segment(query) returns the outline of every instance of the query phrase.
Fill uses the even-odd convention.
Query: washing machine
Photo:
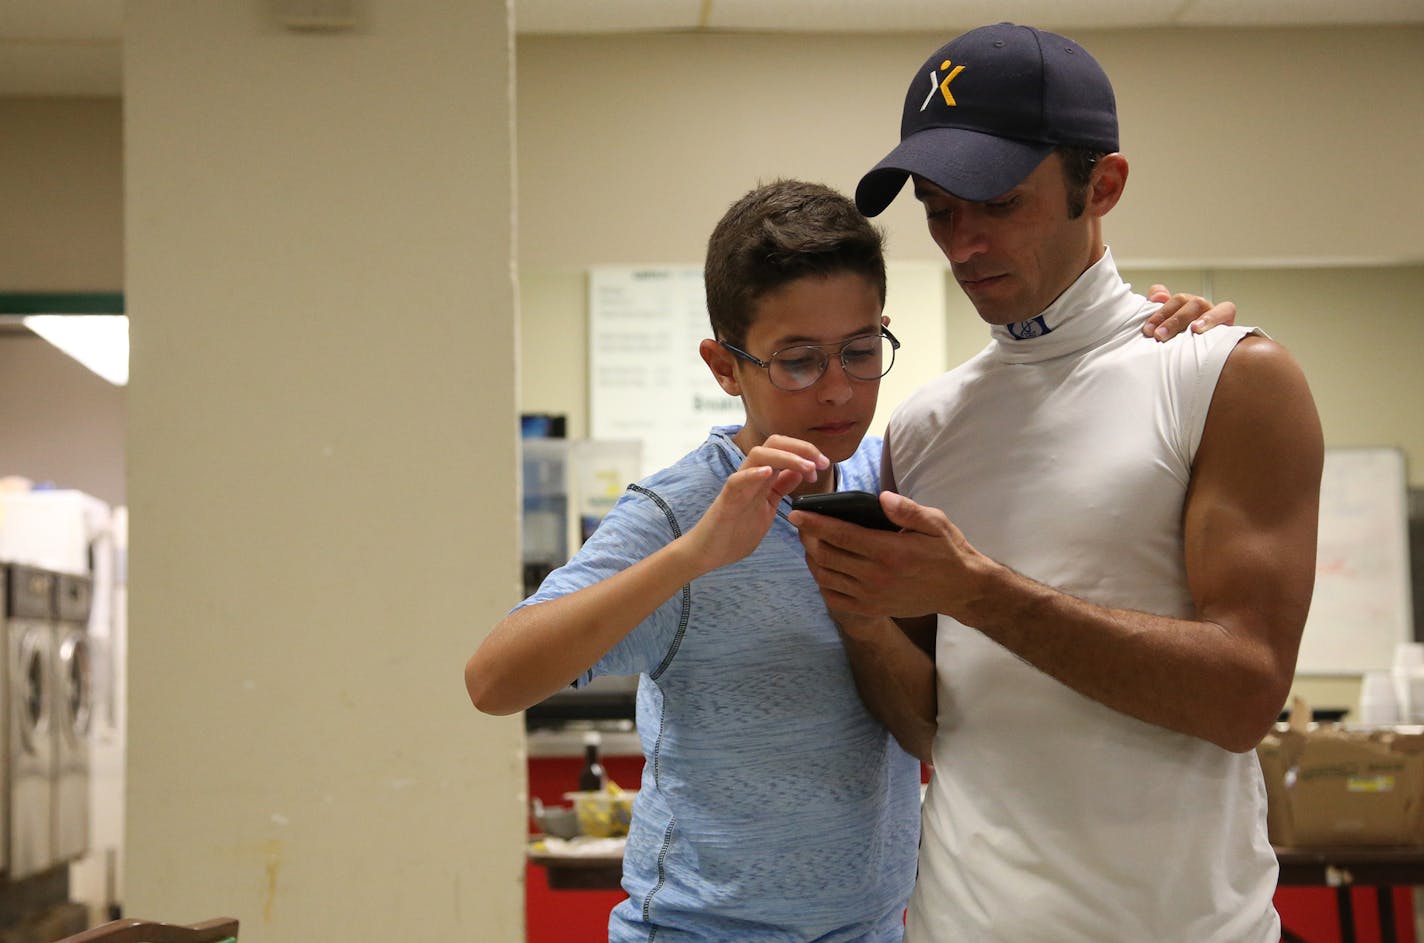
[[[12,563],[8,568],[7,616],[5,625],[7,691],[5,699],[7,740],[8,782],[6,809],[8,848],[7,873],[13,882],[48,869],[55,863],[52,838],[53,776],[54,742],[51,728],[54,627],[55,572]]]
[[[51,821],[54,860],[61,862],[76,860],[88,851],[90,837],[90,734],[93,709],[93,688],[88,624],[92,601],[92,582],[89,577],[59,572],[55,580],[55,634],[52,668],[54,768]]]

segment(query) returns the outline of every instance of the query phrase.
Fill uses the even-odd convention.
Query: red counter
[[[1282,880],[1274,898],[1289,942],[1299,940],[1315,943],[1416,943],[1411,889],[1406,886],[1393,886],[1385,895],[1391,906],[1393,921],[1381,921],[1376,886],[1365,886],[1376,881],[1385,885],[1397,882],[1361,872],[1347,892],[1351,901],[1353,936],[1340,924],[1340,890],[1319,883],[1298,865],[1292,866],[1287,859],[1283,860]],[[544,866],[526,865],[526,919],[528,943],[606,943],[608,912],[626,896],[619,890],[551,890]],[[575,789],[583,758],[571,756],[533,757],[529,760],[529,794],[548,804],[565,804],[564,793]],[[642,756],[603,755],[602,762],[607,772],[619,785],[631,790],[638,787],[643,763]],[[1393,922],[1394,938],[1382,932],[1387,922]],[[1398,884],[1413,883],[1413,874],[1403,876]],[[1424,852],[1413,866],[1424,869]],[[531,819],[530,834],[538,832]]]
[[[550,890],[545,868],[529,863],[526,867],[526,943],[606,943],[609,911],[626,896],[619,890]],[[549,805],[567,805],[564,793],[576,790],[583,760],[581,756],[531,756],[528,762],[529,796]],[[638,788],[644,762],[642,756],[605,755],[599,757],[607,775],[620,786],[630,791]],[[532,818],[529,823],[530,835],[538,833]]]

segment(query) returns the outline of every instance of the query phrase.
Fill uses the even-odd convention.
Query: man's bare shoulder
[[[1288,463],[1305,467],[1317,464],[1323,446],[1319,417],[1304,371],[1291,353],[1281,343],[1262,335],[1249,335],[1237,343],[1226,360],[1212,396],[1201,445],[1194,463],[1195,471],[1224,460],[1239,473],[1249,468],[1261,473]]]
[[[1305,376],[1299,364],[1287,348],[1270,337],[1258,334],[1244,336],[1234,347],[1223,366],[1216,392],[1217,397],[1237,394],[1252,395],[1266,394],[1274,390],[1287,394],[1305,388]]]

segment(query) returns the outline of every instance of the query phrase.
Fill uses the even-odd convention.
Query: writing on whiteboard
[[[1299,674],[1353,674],[1390,667],[1396,644],[1413,638],[1408,536],[1407,477],[1403,451],[1392,448],[1328,448],[1322,478],[1315,588],[1296,668]]]

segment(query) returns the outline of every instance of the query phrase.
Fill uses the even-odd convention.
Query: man
[[[934,239],[992,336],[983,353],[919,390],[894,413],[885,441],[882,506],[905,533],[872,532],[816,515],[794,513],[813,573],[851,651],[862,696],[908,748],[936,765],[924,811],[919,873],[908,916],[906,941],[1273,942],[1281,935],[1272,902],[1277,866],[1265,832],[1265,793],[1253,750],[1286,699],[1312,588],[1322,440],[1305,377],[1283,347],[1247,328],[1229,327],[1154,344],[1142,337],[1153,306],[1120,280],[1102,234],[1102,220],[1122,196],[1128,174],[1109,80],[1086,50],[1062,36],[1010,23],[973,30],[936,51],[916,74],[904,106],[901,143],[859,182],[856,205],[869,216],[881,213],[910,177]]]

